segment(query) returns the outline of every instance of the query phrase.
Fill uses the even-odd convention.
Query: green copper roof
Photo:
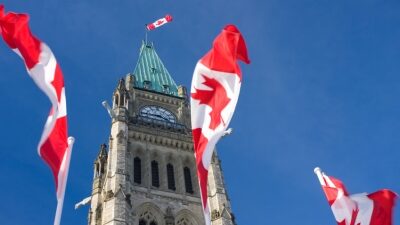
[[[147,43],[143,42],[141,47],[138,61],[133,73],[135,76],[135,87],[146,89],[175,96],[178,96],[177,86],[170,74],[155,51],[153,43]]]

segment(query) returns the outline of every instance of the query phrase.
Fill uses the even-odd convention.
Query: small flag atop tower
[[[173,19],[171,15],[167,14],[165,17],[161,18],[154,22],[150,24],[147,24],[146,26],[147,30],[153,30],[163,25],[172,21]]]

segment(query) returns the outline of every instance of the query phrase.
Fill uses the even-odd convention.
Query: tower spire
[[[133,73],[135,76],[136,83],[136,87],[139,88],[170,95],[178,97],[178,87],[167,69],[155,50],[154,43],[145,41],[142,45],[140,49],[139,57],[135,68]]]

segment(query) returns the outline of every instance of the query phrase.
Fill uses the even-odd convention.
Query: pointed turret
[[[98,159],[102,161],[102,160],[106,160],[107,158],[107,146],[106,144],[102,144],[101,146],[100,144],[100,148],[97,158]]]
[[[98,154],[94,163],[94,176],[92,189],[91,204],[91,209],[89,213],[89,223],[90,225],[94,224],[98,224],[98,220],[102,219],[101,218],[102,212],[102,199],[101,194],[106,177],[107,171],[107,163],[108,157],[107,146],[106,144],[102,144],[101,146],[100,144],[100,149]]]
[[[106,144],[102,144],[101,146],[100,144],[100,149],[97,157],[95,161],[95,170],[94,177],[95,179],[98,178],[102,179],[105,174],[107,163],[107,157],[108,155],[107,150],[107,146]]]
[[[135,87],[148,90],[166,94],[174,96],[178,96],[178,87],[156,52],[153,43],[147,43],[143,42],[140,51],[138,60],[135,68],[133,73],[135,77]]]
[[[118,83],[117,87],[114,92],[114,108],[120,107],[124,107],[126,108],[128,106],[129,94],[126,88],[125,80],[122,78],[121,78]]]

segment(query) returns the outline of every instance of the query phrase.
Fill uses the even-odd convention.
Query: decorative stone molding
[[[170,96],[165,96],[161,94],[145,92],[140,90],[137,90],[136,95],[138,97],[145,99],[153,100],[161,102],[170,104],[175,106],[181,104],[179,103],[185,100],[174,97]]]
[[[112,190],[110,190],[106,192],[105,201],[108,201],[114,197],[114,194]]]
[[[120,130],[117,135],[118,136],[116,136],[118,140],[118,144],[122,144],[123,142],[126,138],[123,130]]]
[[[176,149],[181,149],[181,150],[193,152],[193,145],[191,141],[191,140],[184,141],[182,140],[178,140],[174,138],[171,137],[171,138],[149,134],[141,132],[130,131],[129,133],[129,137],[139,141],[145,141],[153,144],[170,147]]]
[[[220,212],[218,211],[220,210],[215,209],[213,211],[212,209],[211,216],[211,220],[216,220],[220,218],[221,216]]]
[[[164,215],[165,224],[168,225],[174,225],[174,216],[172,212],[172,209],[169,205],[166,210],[165,217]]]

